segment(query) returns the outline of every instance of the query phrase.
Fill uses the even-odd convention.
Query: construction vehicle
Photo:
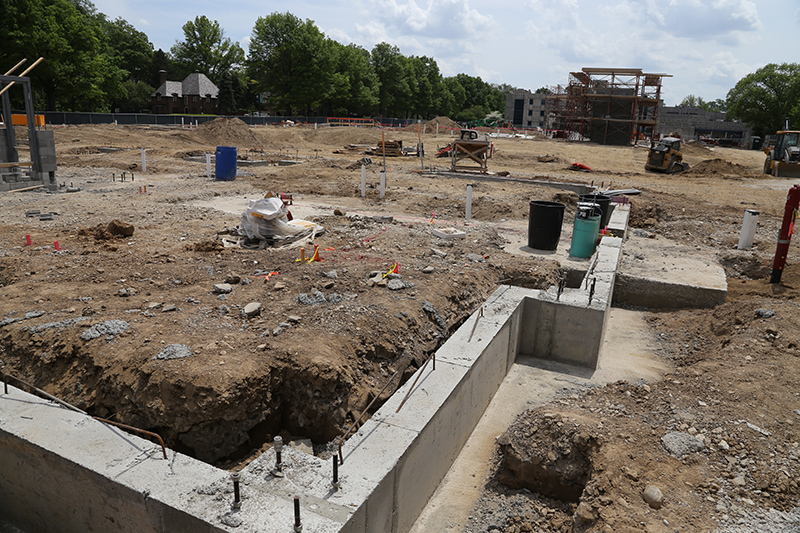
[[[492,156],[493,150],[493,144],[488,135],[471,129],[462,129],[460,132],[460,138],[454,141],[451,146],[449,152],[452,158],[451,171],[464,170],[477,170],[482,173],[487,173],[488,169],[488,159]]]
[[[688,163],[683,163],[683,155],[681,151],[681,139],[676,137],[664,137],[660,141],[651,144],[646,163],[645,169],[651,171],[670,173],[680,172],[689,169]]]
[[[800,177],[800,131],[778,131],[773,146],[765,146],[764,150],[767,155],[764,165],[764,173],[773,175],[775,177]]]

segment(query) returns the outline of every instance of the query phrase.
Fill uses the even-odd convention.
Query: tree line
[[[155,50],[147,35],[121,18],[111,20],[87,0],[5,0],[0,3],[0,40],[7,69],[23,58],[46,58],[30,73],[38,107],[56,111],[149,112],[151,95],[159,85],[159,71],[166,70],[170,80],[179,81],[196,70],[208,76],[219,88],[218,102],[220,113],[235,114],[271,109],[287,115],[370,116],[429,118],[442,114],[461,121],[480,119],[491,112],[505,111],[505,96],[513,87],[488,83],[477,77],[464,74],[443,78],[434,57],[403,55],[396,46],[383,42],[368,50],[354,44],[345,45],[326,37],[310,19],[303,20],[290,13],[274,13],[256,19],[247,51],[226,36],[219,23],[200,15],[182,25],[183,37],[169,51]],[[15,106],[22,107],[22,95],[13,95]]]
[[[782,64],[768,64],[743,78],[728,92],[725,100],[706,101],[702,98],[691,94],[684,98],[680,105],[702,108],[708,111],[726,112],[726,120],[736,120],[747,123],[756,135],[763,136],[772,134],[785,128],[787,120],[791,129],[800,130],[800,63],[784,63]]]

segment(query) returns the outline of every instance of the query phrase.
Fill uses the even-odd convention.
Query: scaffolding
[[[626,145],[651,136],[658,121],[658,111],[661,95],[662,79],[672,75],[645,73],[640,69],[626,68],[584,68],[579,72],[570,72],[568,85],[552,87],[547,111],[549,127],[555,131],[555,135],[570,140],[588,140],[602,144]]]

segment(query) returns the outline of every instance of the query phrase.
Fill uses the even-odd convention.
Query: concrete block
[[[465,239],[467,232],[459,230],[455,228],[443,228],[441,229],[433,229],[432,232],[434,236],[444,239]]]
[[[625,274],[619,274],[616,279],[613,303],[651,308],[675,309],[680,308],[712,308],[725,303],[727,294],[727,287],[704,286],[687,283],[676,283],[663,280],[633,276]],[[720,274],[724,280],[724,272]]]

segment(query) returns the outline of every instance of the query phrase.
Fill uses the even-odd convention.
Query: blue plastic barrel
[[[594,253],[600,227],[601,216],[597,215],[584,218],[579,216],[575,217],[570,253],[571,256],[577,258],[589,258]]]
[[[237,147],[217,146],[215,156],[215,172],[216,180],[225,181],[231,181],[235,180],[237,169]]]

